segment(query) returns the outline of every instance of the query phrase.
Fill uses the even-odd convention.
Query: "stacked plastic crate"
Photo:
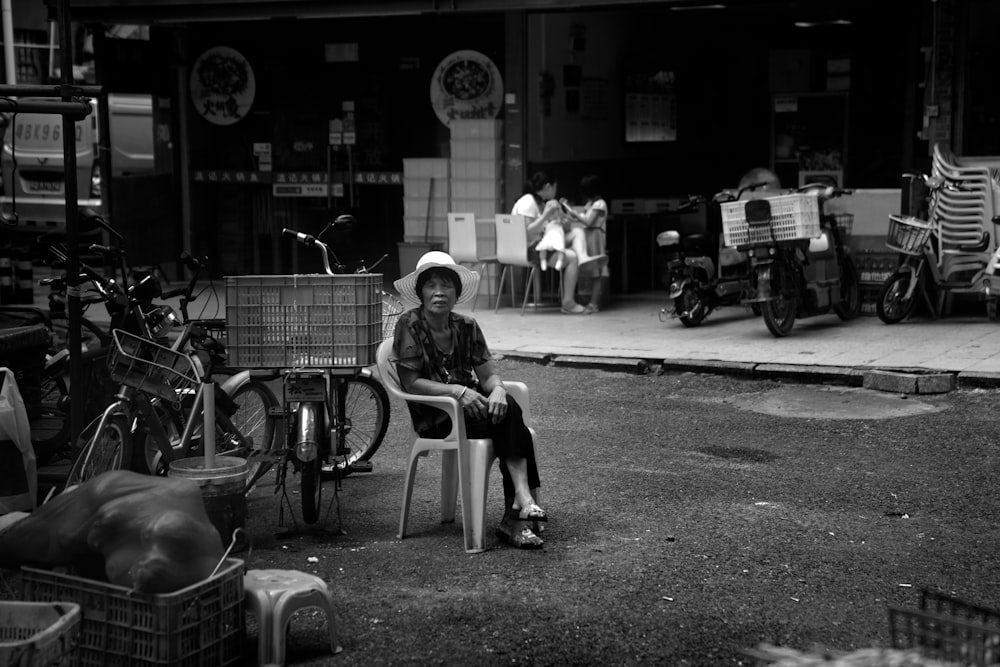
[[[477,230],[478,250],[481,257],[495,255],[495,233],[494,220],[497,213],[505,212],[503,205],[503,167],[502,122],[495,120],[455,120],[450,123],[451,137],[450,148],[451,198],[450,211],[455,212],[470,212],[475,215]],[[481,279],[480,294],[489,294],[490,281]]]
[[[449,160],[445,158],[409,158],[403,160],[404,220],[404,242],[418,244],[428,243],[443,245],[447,243],[447,216],[451,194],[451,187],[449,175]]]

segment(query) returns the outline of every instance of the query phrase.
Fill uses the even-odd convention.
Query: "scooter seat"
[[[719,263],[721,267],[728,267],[740,265],[746,262],[747,258],[747,253],[731,247],[724,247],[719,248]]]
[[[686,253],[694,253],[708,255],[712,255],[713,245],[712,240],[706,234],[693,234],[682,238],[682,247]]]
[[[829,233],[824,229],[819,236],[809,240],[809,244],[808,251],[810,255],[818,255],[826,253],[830,250]]]

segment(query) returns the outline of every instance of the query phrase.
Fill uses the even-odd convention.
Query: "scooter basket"
[[[911,216],[905,216],[889,214],[889,226],[886,241],[886,246],[891,249],[904,254],[916,256],[922,254],[924,247],[928,240],[933,229],[933,224]]]
[[[773,242],[815,238],[820,235],[820,214],[818,197],[810,194],[798,193],[765,198],[770,203],[771,215],[770,224],[751,225],[747,222],[745,208],[747,201],[724,202],[720,204],[725,245],[732,247],[742,247],[752,245],[769,244]]]

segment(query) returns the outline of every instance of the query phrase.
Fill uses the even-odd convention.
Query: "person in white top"
[[[561,312],[568,314],[584,314],[585,308],[576,302],[575,295],[581,258],[588,262],[598,258],[591,258],[586,251],[586,240],[583,230],[579,228],[571,229],[567,233],[564,229],[564,205],[556,199],[557,181],[546,172],[540,171],[535,173],[526,185],[525,194],[517,200],[511,210],[511,214],[524,216],[527,220],[527,228],[529,249],[537,249],[547,229],[558,227],[564,236],[562,248],[553,247],[552,250],[557,250],[556,269],[563,271],[563,293],[561,297]],[[559,241],[549,239],[553,246],[557,246]],[[547,267],[542,263],[543,270]]]
[[[579,212],[570,207],[566,199],[561,199],[566,216],[570,219],[572,228],[581,230],[581,235],[586,241],[587,250],[591,253],[592,264],[587,264],[584,273],[595,278],[592,285],[591,298],[584,311],[588,314],[599,312],[602,295],[602,278],[608,278],[610,274],[606,264],[608,259],[605,249],[605,238],[608,213],[608,205],[601,192],[600,179],[595,175],[583,176],[580,182],[580,192],[586,200],[583,211]],[[581,268],[586,263],[581,261]]]

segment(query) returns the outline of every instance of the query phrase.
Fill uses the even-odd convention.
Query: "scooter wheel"
[[[696,290],[687,287],[679,296],[674,299],[674,305],[675,311],[683,325],[687,327],[694,327],[700,325],[712,310],[704,303],[699,296]]]

